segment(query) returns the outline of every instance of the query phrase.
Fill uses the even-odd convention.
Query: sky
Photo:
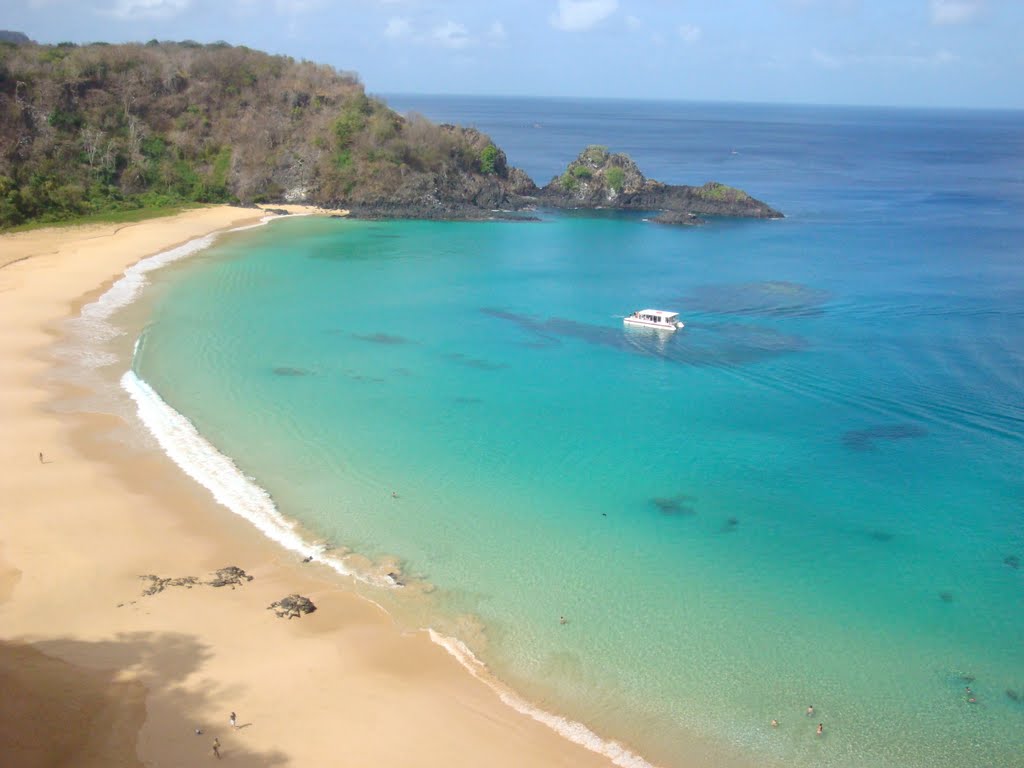
[[[327,64],[358,74],[370,93],[475,94],[938,107],[1024,108],[1024,0],[434,0],[4,0],[0,9],[0,28],[24,32],[37,43],[169,40],[222,41]]]

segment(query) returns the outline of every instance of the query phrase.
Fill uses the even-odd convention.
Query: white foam
[[[350,570],[340,559],[325,555],[325,547],[305,540],[296,530],[295,524],[280,513],[269,493],[248,476],[228,457],[219,451],[201,435],[191,421],[169,405],[145,382],[129,370],[121,377],[121,385],[136,404],[138,416],[165,452],[184,472],[210,491],[216,501],[252,524],[266,536],[287,549],[326,565],[340,574],[354,577],[369,583],[385,586],[393,585],[391,581]]]
[[[583,724],[535,707],[495,681],[488,671],[486,665],[475,656],[466,645],[457,639],[442,635],[432,629],[428,629],[430,639],[445,649],[471,674],[494,690],[504,704],[544,725],[570,741],[610,759],[613,764],[626,768],[655,768],[651,763],[614,741],[603,739]]]
[[[136,300],[149,282],[147,274],[208,248],[222,232],[214,232],[194,239],[174,248],[147,257],[127,268],[122,276],[103,294],[95,301],[83,307],[80,316],[72,323],[80,339],[101,343],[126,333],[109,322],[109,318],[116,312]],[[241,231],[264,225],[270,221],[283,217],[268,215],[261,218],[258,223],[226,230],[232,232]]]
[[[250,522],[266,536],[286,548],[324,564],[343,575],[353,576],[369,583],[394,586],[394,580],[353,572],[338,558],[326,556],[324,546],[306,541],[296,530],[296,525],[281,515],[270,495],[237,467],[234,462],[202,437],[191,421],[168,405],[149,385],[130,370],[121,377],[121,386],[135,402],[139,418],[168,456],[188,475],[207,488],[218,502]],[[96,368],[117,363],[118,357],[113,353],[100,349],[97,345],[126,333],[108,321],[115,313],[137,299],[148,283],[148,273],[192,255],[210,246],[221,233],[215,232],[141,260],[126,270],[123,276],[95,301],[84,307],[71,328],[77,339],[75,359],[87,368]],[[272,215],[262,217],[258,223],[227,230],[232,232],[250,229],[283,217]],[[141,337],[134,344],[133,356],[138,353]]]

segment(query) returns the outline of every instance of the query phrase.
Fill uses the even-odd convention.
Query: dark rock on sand
[[[314,604],[306,597],[297,594],[293,594],[271,604],[267,610],[273,610],[278,617],[291,619],[315,612],[316,608]]]
[[[241,585],[248,581],[252,581],[253,577],[249,575],[243,570],[234,566],[230,566],[216,570],[214,579],[206,583],[214,587],[232,586]]]
[[[152,574],[139,576],[140,579],[150,582],[150,586],[143,591],[143,596],[151,596],[159,593],[170,587],[184,586],[190,588],[199,583],[197,577],[162,578]]]

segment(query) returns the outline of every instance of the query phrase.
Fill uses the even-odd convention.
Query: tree
[[[489,175],[494,174],[497,170],[496,166],[500,155],[499,150],[493,144],[489,144],[480,152],[480,169],[482,174]]]

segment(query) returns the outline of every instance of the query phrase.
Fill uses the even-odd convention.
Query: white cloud
[[[406,38],[412,36],[412,26],[409,20],[405,18],[394,17],[389,19],[384,31],[384,36],[393,39]]]
[[[831,69],[839,69],[842,65],[842,61],[837,57],[815,48],[811,50],[810,54],[812,59],[821,66]]]
[[[689,44],[695,43],[701,38],[702,32],[701,28],[699,26],[688,24],[683,24],[678,28],[678,32],[683,41]]]
[[[979,11],[983,3],[982,0],[931,0],[930,5],[932,23],[938,25],[953,25],[965,23],[973,18]]]
[[[445,24],[435,27],[432,31],[430,36],[433,42],[447,48],[460,49],[467,47],[474,42],[470,37],[467,28],[462,24],[449,20]]]
[[[102,12],[106,14],[122,20],[153,19],[163,19],[172,17],[184,11],[190,6],[192,0],[117,0],[113,6]]]
[[[555,28],[567,31],[585,30],[594,26],[615,12],[618,6],[618,0],[558,0],[558,11],[550,17],[550,22]]]
[[[815,48],[811,50],[810,55],[811,59],[821,66],[831,69],[838,69],[849,65],[854,66],[865,65],[874,67],[880,65],[888,67],[909,68],[919,69],[940,67],[958,61],[960,57],[954,53],[944,49],[940,49],[930,53],[911,52],[907,53],[878,53],[854,54],[839,56],[827,53]]]

